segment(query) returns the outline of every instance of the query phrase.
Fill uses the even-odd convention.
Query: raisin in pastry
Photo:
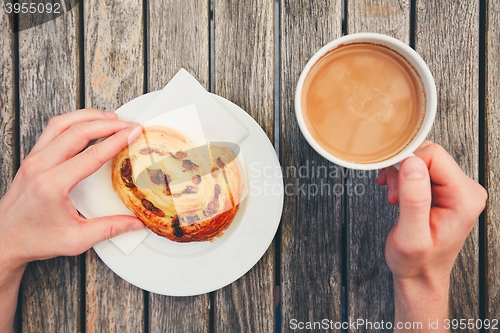
[[[184,135],[170,128],[160,126],[144,127],[142,134],[112,160],[112,184],[124,204],[155,233],[176,242],[206,241],[221,235],[224,230],[228,228],[238,211],[242,193],[241,174],[230,148],[219,145],[210,145],[195,147]]]

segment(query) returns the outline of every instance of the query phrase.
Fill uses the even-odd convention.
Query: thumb
[[[84,239],[89,243],[89,248],[100,242],[112,238],[129,231],[133,231],[146,228],[142,221],[135,217],[126,215],[114,215],[86,220],[85,219],[83,227],[80,231],[82,233],[80,237]]]
[[[399,198],[400,216],[398,224],[398,228],[406,239],[418,239],[422,236],[430,235],[430,226],[429,221],[432,196],[431,195],[431,187],[429,173],[424,161],[417,157],[409,157],[401,165],[398,178],[398,192]]]

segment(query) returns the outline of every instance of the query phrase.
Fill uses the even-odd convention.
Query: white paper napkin
[[[137,122],[142,123],[163,113],[189,105],[195,104],[203,130],[207,142],[228,142],[238,144],[246,137],[248,133],[246,129],[227,112],[203,87],[191,74],[184,69],[180,69],[176,75],[171,80],[162,90],[159,96],[152,101],[136,119]]]
[[[175,128],[182,132],[188,133],[190,139],[196,144],[203,145],[209,142],[221,142],[240,143],[248,134],[245,128],[230,115],[187,71],[182,68],[160,93],[134,120],[145,126],[160,125]],[[111,180],[111,162],[109,161],[95,173],[82,181],[71,191],[70,198],[77,209],[87,218],[120,214],[135,215],[126,208],[112,187]],[[147,229],[127,233],[116,237],[110,240],[128,256],[151,232]],[[236,160],[242,172],[242,178],[246,180],[243,157],[241,151]],[[134,119],[128,115],[124,118],[117,109],[120,118]],[[244,186],[245,190],[242,197],[246,196],[249,187]]]

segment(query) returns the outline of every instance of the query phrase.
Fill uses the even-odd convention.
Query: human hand
[[[450,155],[439,145],[426,140],[415,153],[416,157],[407,158],[402,164],[399,172],[393,167],[382,170],[377,178],[377,183],[388,186],[388,201],[392,204],[400,204],[400,216],[398,222],[389,235],[386,245],[386,261],[395,279],[417,279],[432,280],[449,278],[454,262],[468,235],[485,206],[487,194],[483,187],[464,173]]]
[[[130,230],[145,228],[139,219],[129,216],[111,216],[86,220],[79,215],[69,198],[70,191],[78,182],[92,174],[128,144],[129,136],[139,136],[141,129],[138,124],[118,120],[115,114],[91,109],[71,112],[51,119],[49,123],[32,150],[22,163],[7,193],[0,201],[0,262],[13,268],[20,267],[30,261],[50,258],[62,255],[78,255],[99,242]],[[109,136],[107,139],[82,151],[91,140]]]
[[[430,319],[442,322],[449,316],[449,280],[455,260],[467,237],[485,206],[487,194],[483,187],[464,173],[450,155],[439,145],[426,140],[415,153],[416,157],[411,157],[402,162],[399,172],[393,167],[382,170],[377,177],[377,184],[388,185],[388,201],[392,204],[399,204],[400,210],[399,220],[388,236],[385,253],[387,265],[392,272],[394,280],[395,322],[413,321],[426,323]],[[395,332],[420,332],[420,330],[395,330]],[[448,332],[444,327],[440,327],[438,332]]]

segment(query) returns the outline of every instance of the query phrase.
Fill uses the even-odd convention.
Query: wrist
[[[22,275],[27,264],[27,262],[15,256],[16,251],[10,243],[8,235],[0,229],[0,284],[2,281],[4,276],[7,275],[20,274]]]
[[[28,261],[20,256],[22,252],[17,247],[22,244],[12,233],[10,225],[12,224],[9,216],[12,216],[11,212],[6,208],[5,197],[0,200],[0,216],[2,216],[2,220],[0,222],[0,275],[2,271],[10,271],[15,272],[20,270],[23,271]]]
[[[394,276],[393,279],[395,290],[403,294],[410,296],[414,293],[418,293],[422,296],[423,295],[429,295],[448,294],[450,285],[450,275],[445,275],[443,276],[437,276],[429,277],[425,276],[413,277],[398,277]]]
[[[407,279],[394,278],[395,322],[401,322],[411,321],[414,322],[427,323],[430,321],[435,321],[442,322],[449,317],[449,277],[447,278],[430,280],[422,278],[405,278]],[[449,332],[442,327],[438,332]],[[396,329],[395,332],[401,332]]]
[[[0,332],[9,332],[13,331],[13,326],[19,289],[24,271],[26,267],[26,264],[18,264],[9,259],[6,260],[6,255],[0,255]],[[4,249],[0,249],[1,252]]]
[[[393,273],[393,279],[395,290],[401,294],[410,297],[414,294],[420,297],[430,296],[435,295],[435,296],[440,295],[440,296],[449,294],[451,271],[452,267],[448,267],[440,266],[442,267],[425,268],[421,268],[417,271],[409,275],[408,272],[404,275]]]
[[[0,254],[0,286],[5,283],[14,280],[20,280],[23,274],[27,264],[23,262],[19,262],[12,259],[4,254]]]

